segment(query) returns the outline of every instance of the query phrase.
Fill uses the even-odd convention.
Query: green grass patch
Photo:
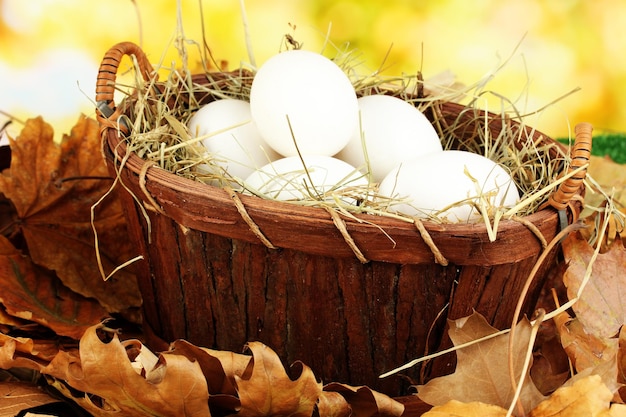
[[[604,157],[604,156],[608,156],[617,163],[626,164],[626,133],[610,133],[606,134],[593,135],[592,155]],[[559,141],[566,144],[570,141],[566,138],[559,139]]]

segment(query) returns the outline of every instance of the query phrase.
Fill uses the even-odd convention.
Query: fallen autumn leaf
[[[435,378],[417,387],[419,396],[424,402],[436,406],[455,400],[466,403],[477,402],[494,405],[508,409],[514,397],[514,391],[508,369],[508,356],[513,355],[516,382],[520,380],[524,358],[528,349],[531,331],[530,323],[524,318],[516,328],[514,351],[509,353],[509,336],[505,334],[473,344],[457,351],[457,367],[453,374]],[[450,322],[449,336],[455,346],[463,344],[497,332],[480,314],[475,312],[470,316]],[[520,400],[525,410],[530,410],[544,398],[527,374],[523,377],[523,385]]]
[[[97,123],[92,119],[81,117],[69,136],[65,135],[60,144],[53,141],[53,128],[40,118],[28,120],[18,138],[10,140],[11,152],[11,166],[0,174],[0,191],[11,203],[15,211],[12,227],[5,226],[3,234],[13,240],[20,233],[27,245],[27,253],[34,263],[54,271],[65,285],[83,296],[97,298],[109,312],[120,312],[140,305],[141,299],[134,275],[123,269],[105,284],[102,279],[96,259],[95,242],[91,221],[91,206],[103,196],[110,186],[111,181],[100,151],[100,137]],[[110,270],[130,258],[131,249],[126,234],[125,222],[120,203],[111,197],[98,207],[95,220],[105,268]]]

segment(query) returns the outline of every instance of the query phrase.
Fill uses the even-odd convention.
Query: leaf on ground
[[[192,360],[198,361],[206,377],[210,393],[215,393],[237,395],[235,375],[242,376],[249,364],[251,359],[251,355],[239,354],[229,351],[220,351],[196,346],[184,340],[177,340],[171,344],[170,353],[183,355]]]
[[[27,320],[16,317],[8,313],[4,307],[0,303],[0,332],[8,333],[10,328],[15,327],[20,327],[32,323]]]
[[[599,375],[591,375],[577,380],[574,384],[557,389],[552,395],[537,405],[527,416],[532,417],[590,417],[621,417],[626,416],[626,406],[619,404],[611,404],[612,393],[602,382]],[[423,415],[423,417],[503,417],[507,415],[507,410],[494,405],[474,402],[469,404],[453,400],[443,405],[435,407]]]
[[[422,417],[503,417],[507,416],[507,410],[498,406],[478,402],[466,403],[454,400],[448,401],[448,403],[434,407],[430,410],[422,415]]]
[[[570,361],[565,351],[557,334],[554,320],[542,322],[535,344],[535,348],[533,352],[533,364],[530,371],[531,378],[539,390],[544,395],[549,395],[566,382],[570,375]]]
[[[320,387],[309,368],[299,364],[295,365],[303,368],[296,382],[288,377],[281,362],[272,350],[258,343],[251,343],[249,347],[254,356],[198,347],[184,340],[178,340],[171,344],[170,353],[183,355],[190,359],[198,362],[207,380],[210,395],[209,402],[211,410],[218,409],[223,413],[227,412],[231,413],[257,403],[249,397],[259,397],[272,396],[271,413],[277,413],[288,409],[296,414],[303,408],[308,409],[316,399],[314,395],[318,395],[316,404],[318,416],[331,416],[350,415],[356,417],[377,415],[400,416],[404,409],[403,405],[387,396],[363,386],[357,387],[336,383],[329,383],[320,393]],[[262,361],[264,372],[269,370],[269,374],[262,375],[270,385],[264,386],[261,379],[251,379],[260,377],[249,374],[254,367],[254,363]],[[306,397],[304,402],[296,404],[294,400],[302,397]],[[285,398],[289,398],[289,402],[281,406]],[[249,375],[251,381],[242,383]],[[275,396],[275,391],[279,392],[282,396]],[[237,414],[249,412],[244,410]],[[242,397],[241,402],[236,396]]]
[[[46,365],[56,357],[59,352],[59,343],[54,340],[36,340],[25,337],[13,337],[0,333],[0,369],[23,368],[41,372]]]
[[[94,326],[87,330],[80,342],[79,357],[59,353],[42,372],[53,376],[58,379],[57,386],[65,384],[73,389],[90,394],[75,399],[85,409],[95,415],[106,415],[106,411],[117,410],[117,415],[134,416],[166,415],[173,416],[210,416],[208,405],[209,394],[204,376],[197,362],[191,361],[184,356],[166,353],[160,354],[156,365],[151,369],[139,370],[133,362],[137,356],[136,350],[141,346],[135,341],[120,341],[116,334],[108,343],[103,342],[97,334],[101,326]],[[128,348],[133,352],[131,360],[128,355]],[[101,400],[97,402],[92,400],[94,395]],[[147,349],[144,345],[141,349]]]
[[[340,394],[336,392],[322,392],[321,396],[319,397],[313,417],[352,417],[352,409],[344,397]]]
[[[617,383],[621,384],[618,393],[620,396],[622,402],[626,403],[626,326],[623,326],[620,330],[618,341],[618,346],[619,346],[616,360],[617,362]]]
[[[587,332],[581,323],[578,318],[571,318],[567,312],[562,312],[553,318],[563,347],[574,367],[579,372],[589,368],[593,368],[604,362],[614,360],[617,354],[618,346],[618,338],[603,338]]]
[[[296,361],[291,369],[298,375],[292,379],[286,372],[278,356],[273,350],[259,342],[250,342],[247,347],[253,355],[249,365],[241,376],[235,376],[242,408],[237,415],[242,417],[274,415],[295,416],[311,416],[317,401],[322,392],[322,384],[318,382],[310,368]]]
[[[626,206],[626,165],[616,163],[609,158],[593,156],[590,159],[590,164],[588,170],[588,175],[592,176],[595,181],[605,190],[610,193],[614,189],[614,197],[622,206]],[[595,207],[601,204],[601,200],[602,196],[597,193],[591,193],[587,192],[585,196],[585,203]]]
[[[209,405],[211,410],[220,410],[221,414],[228,414],[236,412],[240,409],[241,404],[237,396],[237,391],[235,379],[235,375],[241,376],[250,362],[252,356],[226,351],[218,351],[196,346],[184,340],[178,340],[172,343],[169,353],[174,354],[182,355],[193,361],[197,361],[206,379],[209,396]]]
[[[613,241],[607,252],[599,254],[593,264],[591,277],[579,298],[572,308],[587,332],[601,338],[609,338],[617,335],[620,328],[626,321],[626,305],[623,301],[623,295],[626,290],[626,252],[620,239]],[[570,299],[576,298],[586,272],[587,267],[591,260],[594,250],[579,234],[573,233],[562,241],[563,252],[568,266],[563,278]]]
[[[542,417],[565,416],[571,417],[604,416],[608,417],[612,415],[610,402],[613,396],[612,392],[603,384],[600,376],[596,375],[591,375],[577,381],[573,385],[560,388],[556,391],[547,399],[530,412],[529,417]]]
[[[20,367],[41,372],[56,389],[96,417],[118,415],[144,417],[156,415],[169,416],[251,415],[330,416],[352,416],[356,417],[383,416],[398,417],[404,410],[404,406],[390,397],[363,386],[355,387],[332,382],[322,389],[309,368],[299,362],[295,364],[297,378],[290,379],[278,357],[272,350],[260,343],[254,342],[247,345],[252,355],[207,349],[195,346],[183,340],[176,341],[166,353],[154,354],[136,339],[120,341],[117,335],[110,336],[102,324],[88,328],[81,339],[79,346],[61,344],[57,341],[13,337],[0,333],[0,368]]]
[[[338,383],[331,383],[324,386],[322,396],[320,397],[334,393],[340,394],[351,411],[349,415],[356,417],[368,417],[376,415],[401,416],[404,411],[404,406],[386,395],[372,390],[366,386],[360,386],[356,387]],[[324,414],[318,405],[318,410],[321,416],[332,415],[343,415],[346,409],[335,397],[324,400]],[[332,402],[335,407],[330,406]]]
[[[525,318],[515,328],[513,352],[509,352],[509,334],[499,335],[487,340],[472,344],[456,351],[457,357],[457,367],[453,374],[435,378],[418,387],[418,396],[425,402],[433,406],[442,405],[452,400],[468,403],[477,402],[508,408],[514,397],[514,390],[509,373],[508,357],[512,355],[514,362],[515,380],[519,382],[531,335],[531,325]],[[480,314],[475,312],[471,316],[449,322],[449,336],[455,346],[474,341],[480,338],[497,332]],[[525,410],[530,410],[544,398],[531,380],[528,373],[524,376],[520,400]]]
[[[606,232],[602,240],[602,247],[603,251],[617,239],[623,239],[626,243],[625,224],[615,213],[608,213],[610,218],[606,219],[606,209],[607,203],[606,198],[601,192],[593,192],[589,189],[585,196],[585,205],[597,209],[595,210],[586,209],[580,215],[587,227],[579,232],[589,241],[597,235],[603,222],[608,220]],[[612,199],[613,205],[626,215],[626,165],[616,163],[608,157],[591,156],[587,176],[594,180]]]
[[[108,315],[96,300],[86,298],[70,290],[62,284],[54,274],[33,264],[28,257],[23,256],[5,237],[0,235],[0,288],[11,288],[0,293],[0,301],[9,314],[38,323],[48,327],[60,335],[71,337],[78,340],[87,328],[98,323]]]
[[[626,417],[626,405],[623,404],[613,403],[608,411],[608,412],[601,413],[599,417]]]
[[[104,195],[111,185],[108,172],[100,151],[100,137],[98,124],[95,120],[81,117],[69,135],[65,135],[60,144],[53,141],[53,128],[40,117],[28,120],[18,138],[10,141],[12,155],[10,168],[0,173],[0,193],[13,203],[15,210],[13,228],[9,232],[12,237],[21,232],[34,263],[56,272],[65,285],[83,296],[96,298],[111,312],[117,312],[141,305],[141,299],[134,275],[125,270],[118,272],[109,282],[103,282],[96,261],[95,241],[91,223],[91,206]],[[122,209],[118,199],[108,198],[96,210],[95,222],[105,269],[109,271],[131,257],[132,249],[128,240]]]
[[[36,385],[24,382],[0,382],[0,396],[1,400],[0,409],[0,416],[16,416],[23,410],[59,401],[36,386]]]

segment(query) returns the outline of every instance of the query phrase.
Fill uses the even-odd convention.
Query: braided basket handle
[[[140,72],[145,81],[149,81],[155,72],[142,49],[137,45],[131,42],[122,42],[113,46],[105,53],[99,69],[96,86],[96,103],[97,107],[96,116],[101,128],[109,127],[118,128],[117,121],[121,114],[121,110],[116,107],[114,101],[115,83],[118,69],[122,58],[126,55],[134,55],[138,64]]]
[[[580,123],[575,126],[575,141],[571,151],[571,162],[566,174],[568,174],[581,168],[588,164],[591,156],[592,136],[593,126],[589,123]],[[580,171],[563,182],[549,198],[548,204],[561,213],[566,209],[572,198],[579,190],[586,176],[587,168],[585,168]]]

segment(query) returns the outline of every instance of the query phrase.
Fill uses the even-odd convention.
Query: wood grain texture
[[[144,317],[155,333],[167,341],[183,338],[197,345],[240,352],[247,341],[258,340],[273,348],[288,365],[299,359],[311,367],[322,380],[362,385],[393,395],[405,393],[408,385],[404,379],[395,376],[380,381],[378,375],[422,355],[446,347],[448,342],[445,332],[446,319],[455,319],[479,310],[495,327],[508,327],[522,286],[536,259],[536,255],[515,263],[489,266],[464,265],[404,264],[376,261],[363,264],[353,257],[329,257],[288,249],[269,249],[262,245],[190,229],[183,230],[178,223],[158,213],[149,212],[152,231],[152,243],[138,246],[145,258],[140,264],[139,278],[144,301]],[[429,364],[425,371],[427,376],[440,375],[453,371],[454,357],[448,356]],[[541,285],[541,278],[532,286],[525,311],[531,313]],[[127,207],[145,236],[148,226],[137,214],[135,203],[128,201]],[[416,383],[420,377],[420,367],[404,374]]]

